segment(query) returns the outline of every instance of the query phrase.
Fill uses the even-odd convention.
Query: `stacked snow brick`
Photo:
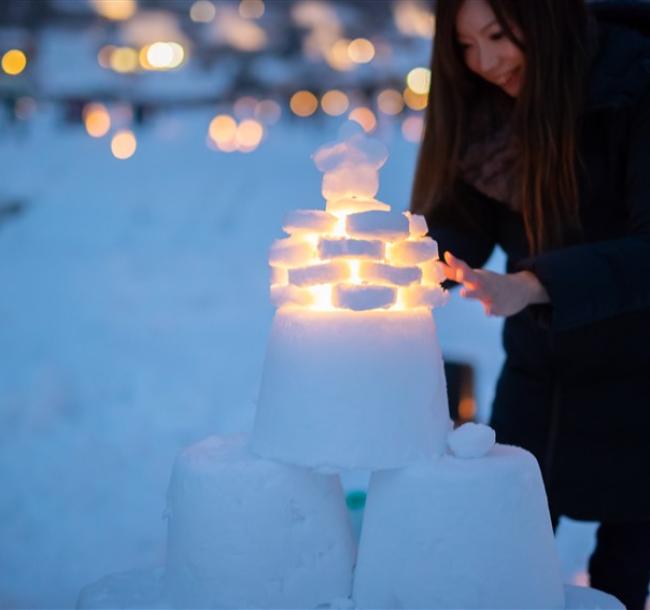
[[[275,241],[271,248],[269,261],[271,266],[271,299],[277,307],[287,306],[358,311],[439,307],[447,302],[447,292],[439,285],[445,280],[436,242],[427,235],[427,225],[424,217],[416,214],[393,212],[387,204],[371,198],[348,197],[327,202],[325,210],[296,210],[288,213],[282,228],[290,236]]]

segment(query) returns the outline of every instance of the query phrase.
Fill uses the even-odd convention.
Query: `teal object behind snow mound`
[[[366,502],[366,492],[362,491],[352,491],[347,494],[346,499],[346,504],[349,510],[354,511],[358,510],[362,510],[365,506]]]

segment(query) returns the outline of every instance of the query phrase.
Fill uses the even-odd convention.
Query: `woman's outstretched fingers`
[[[475,283],[475,273],[470,266],[462,260],[453,256],[448,250],[444,254],[444,259],[447,264],[454,272],[450,279],[454,280],[460,283]]]

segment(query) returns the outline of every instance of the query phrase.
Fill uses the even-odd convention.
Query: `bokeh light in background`
[[[265,6],[263,0],[241,0],[239,6],[239,13],[241,17],[248,19],[257,19],[263,16],[265,11]]]
[[[417,67],[408,72],[406,79],[407,85],[415,94],[424,95],[428,94],[430,88],[431,76],[430,69],[423,67]]]
[[[137,144],[136,138],[133,132],[127,129],[116,132],[111,141],[111,150],[113,155],[118,159],[122,160],[130,158],[136,152]]]
[[[18,49],[10,49],[2,56],[1,65],[3,70],[6,74],[14,76],[23,72],[27,64],[27,58],[24,52]]]
[[[237,99],[233,106],[233,110],[236,116],[241,119],[251,118],[255,116],[255,112],[259,102],[254,96],[244,96]]]
[[[377,99],[377,104],[380,111],[388,115],[397,115],[403,110],[404,102],[402,94],[398,91],[394,89],[385,89],[378,94]]]
[[[192,21],[202,23],[208,23],[214,20],[216,13],[216,9],[213,3],[208,0],[198,0],[192,4],[190,11],[190,17]]]
[[[419,111],[425,109],[428,103],[428,95],[415,93],[413,90],[408,87],[404,89],[403,95],[405,104],[412,110]]]
[[[399,31],[406,36],[417,37],[426,39],[431,38],[435,31],[435,18],[432,12],[423,3],[412,0],[399,0],[393,4],[395,23]]]
[[[237,143],[238,150],[242,152],[250,152],[256,148],[260,143],[264,134],[263,126],[257,121],[253,119],[248,119],[243,121],[238,125],[235,138]]]
[[[376,117],[370,108],[364,107],[358,107],[351,111],[347,118],[358,123],[363,128],[365,132],[370,133],[374,131],[377,125]]]
[[[349,43],[347,50],[348,55],[353,62],[359,64],[368,63],[375,57],[375,48],[371,41],[364,38],[357,38]]]
[[[156,42],[142,48],[140,54],[141,64],[144,68],[162,70],[178,68],[183,62],[185,55],[183,47],[179,44],[175,42]],[[145,62],[141,61],[144,54]]]
[[[275,101],[270,99],[260,101],[256,106],[254,113],[255,117],[267,125],[274,125],[279,121],[282,112],[280,104]]]
[[[295,114],[301,117],[307,117],[313,114],[318,109],[318,100],[314,94],[306,90],[302,90],[294,93],[290,100],[290,108]]]
[[[237,129],[237,123],[234,118],[228,115],[222,114],[213,118],[209,126],[209,136],[218,146],[221,144],[226,144],[234,140]]]
[[[104,105],[99,103],[90,103],[85,106],[83,110],[83,118],[86,131],[91,137],[100,138],[107,134],[111,126],[110,114]]]
[[[330,90],[324,94],[321,100],[321,107],[325,113],[331,116],[338,116],[344,113],[349,108],[349,100],[346,94],[339,90]]]
[[[90,4],[94,7],[98,14],[107,19],[114,20],[126,20],[132,17],[138,8],[136,0],[90,0]]]
[[[139,63],[138,53],[133,49],[129,47],[116,47],[110,55],[109,66],[115,71],[119,73],[130,73],[137,70]]]
[[[420,116],[414,115],[406,118],[404,120],[401,127],[402,134],[407,141],[415,143],[419,143],[422,137],[424,126],[424,119]]]

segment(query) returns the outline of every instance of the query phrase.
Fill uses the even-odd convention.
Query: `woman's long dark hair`
[[[522,49],[526,60],[522,84],[514,109],[514,130],[522,148],[518,179],[519,197],[530,253],[538,253],[563,243],[567,232],[580,228],[577,168],[578,164],[577,143],[580,116],[582,109],[588,57],[586,41],[587,13],[584,0],[487,0],[506,36]],[[466,68],[456,34],[456,17],[463,0],[437,0],[436,5],[436,26],[431,65],[431,88],[423,138],[416,169],[410,209],[419,213],[427,213],[432,207],[453,199],[472,101],[489,87]],[[521,33],[521,40],[513,33],[514,25]]]

